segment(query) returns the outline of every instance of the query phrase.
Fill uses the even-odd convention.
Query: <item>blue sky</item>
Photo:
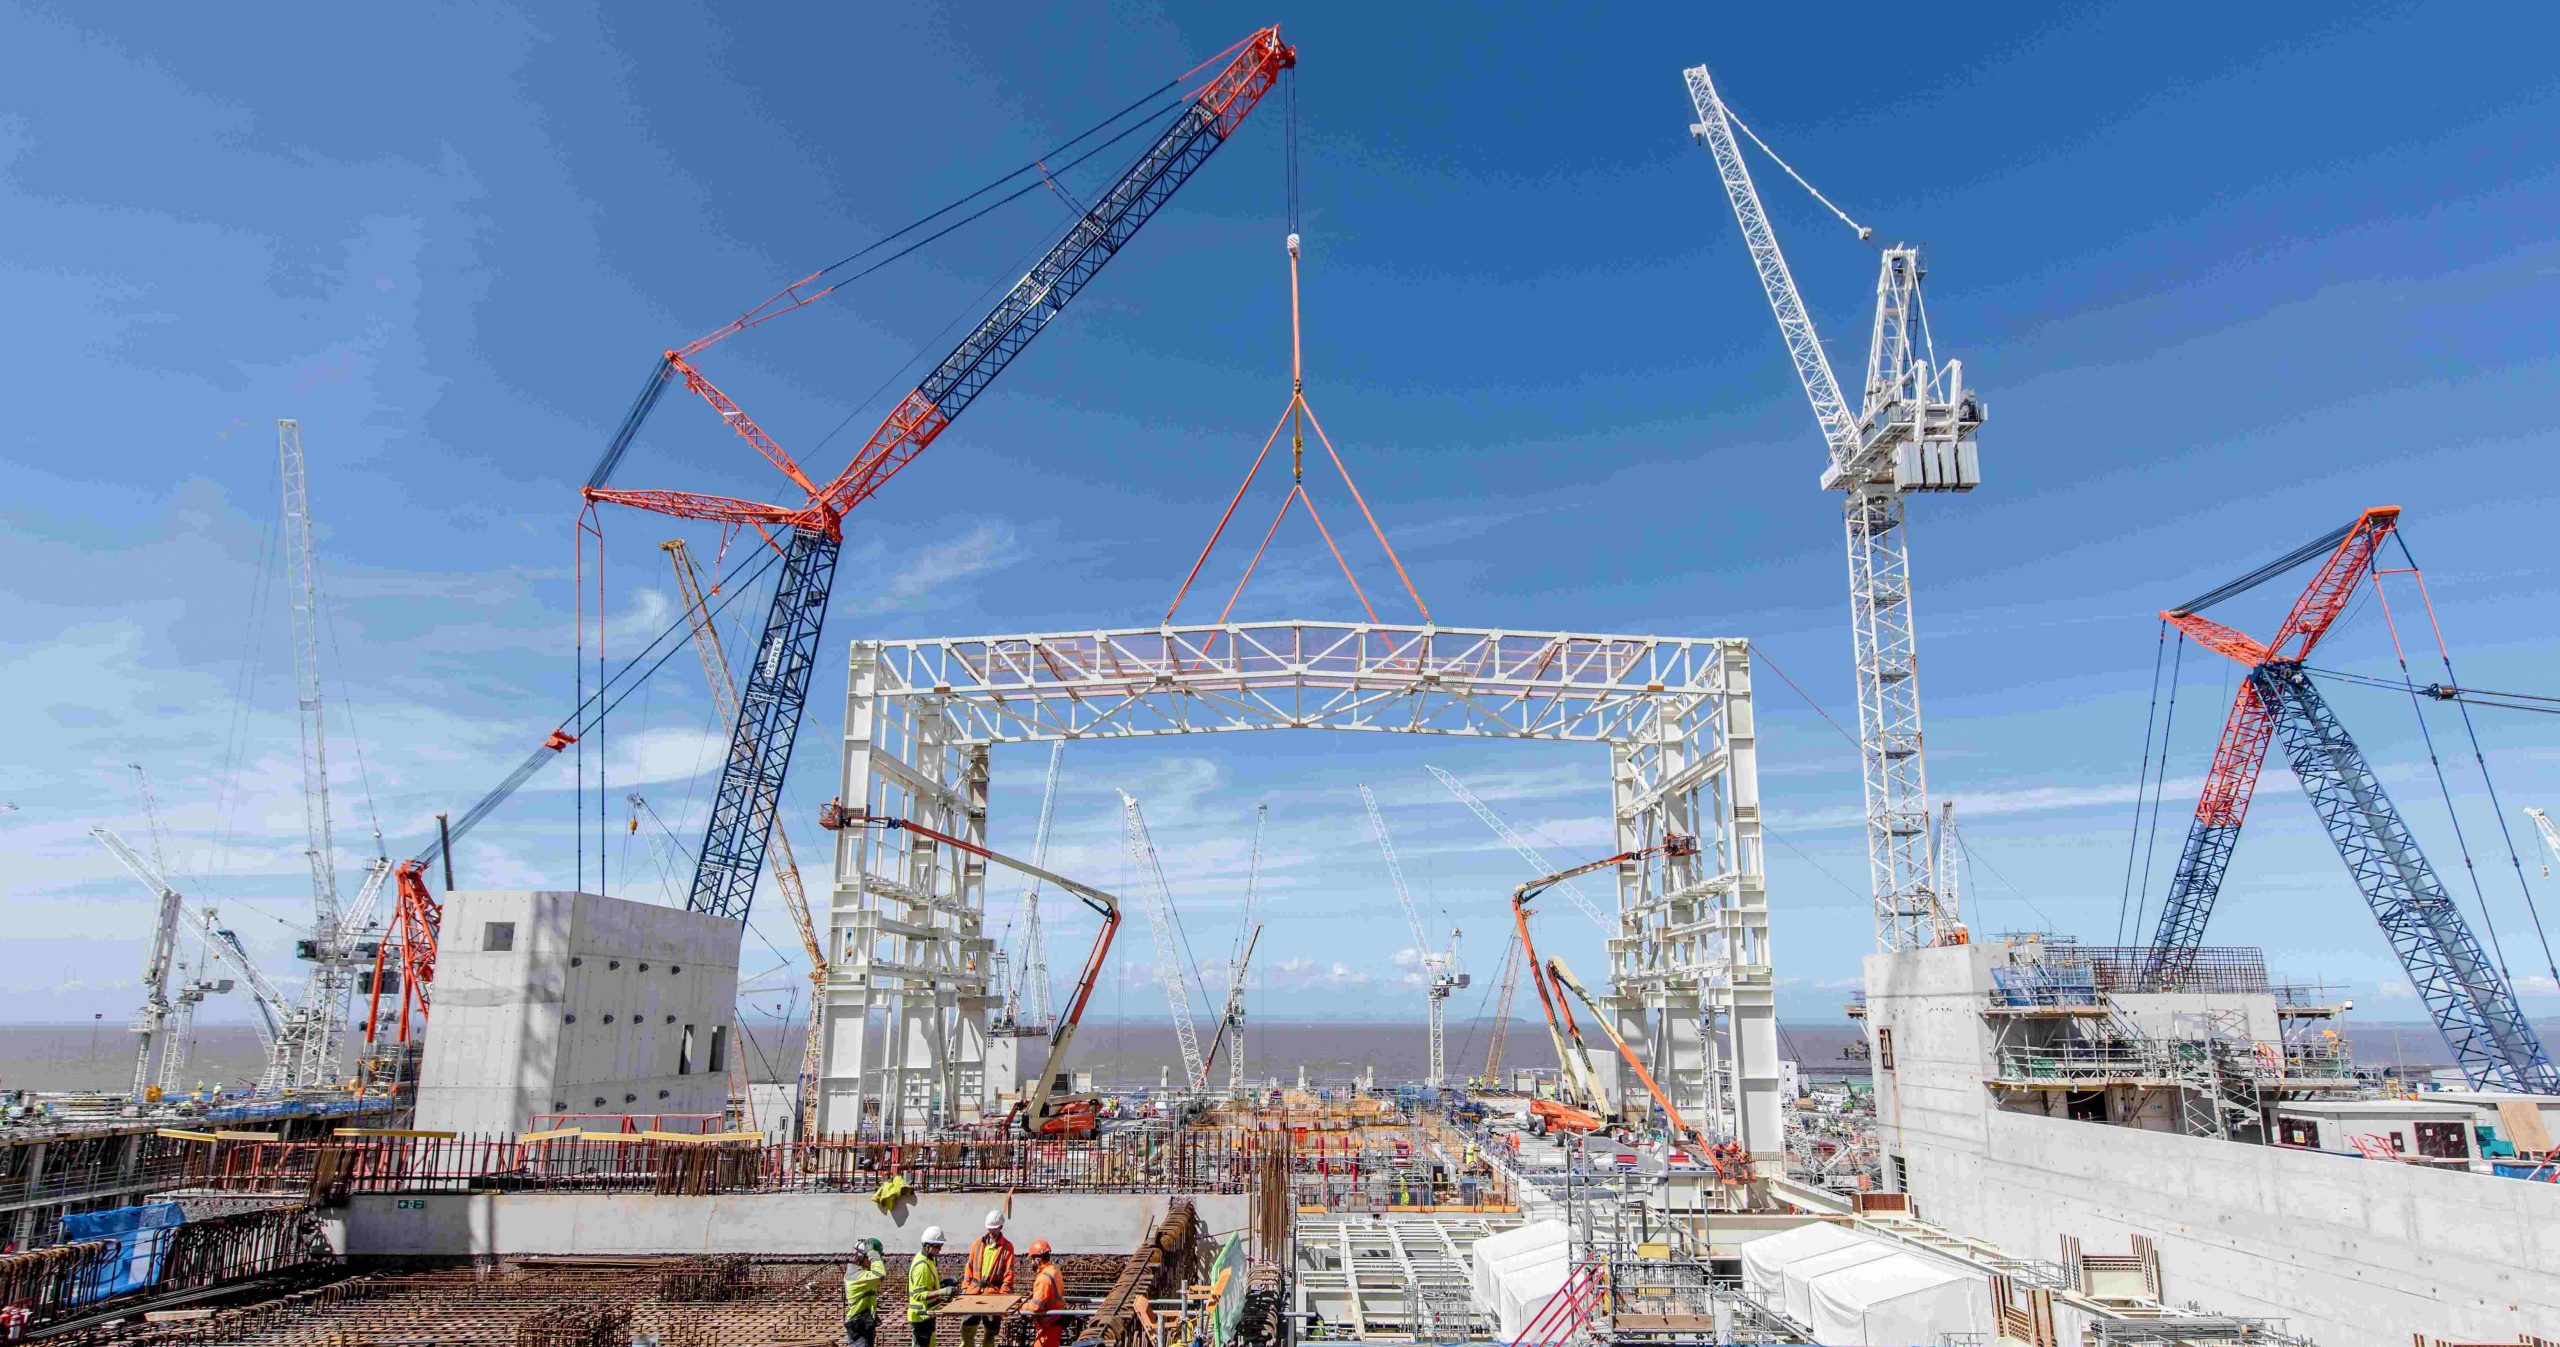
[[[2468,683],[2547,690],[2554,581],[2543,537],[2560,270],[2553,18],[2524,8],[2480,26],[2416,7],[1989,9],[1909,24],[1907,12],[1631,6],[1595,16],[1291,4],[1252,13],[1141,7],[563,6],[270,13],[260,24],[192,7],[19,5],[0,18],[0,349],[18,390],[0,460],[0,665],[11,693],[0,812],[0,1018],[128,1015],[149,902],[85,831],[145,832],[125,762],[150,767],[182,873],[279,969],[303,883],[285,614],[258,598],[276,512],[273,420],[303,423],[331,618],[338,829],[350,888],[375,814],[399,855],[503,773],[569,706],[574,494],[655,354],[1050,146],[1274,17],[1296,43],[1310,395],[1441,619],[1452,624],[1747,636],[1837,718],[1852,714],[1837,503],[1814,487],[1821,449],[1684,101],[1680,67],[1705,59],[1742,116],[1859,219],[1929,249],[1934,331],[1990,401],[1983,490],[1913,507],[1933,795],[1956,798],[1976,852],[1974,924],[2115,935],[2159,609],[2380,503],[2397,503]],[[1282,116],[1271,102],[933,450],[855,517],[787,815],[805,825],[833,778],[847,638],[1151,623],[1287,393]],[[1196,947],[1226,948],[1254,803],[1270,802],[1263,1015],[1418,1013],[1409,950],[1353,786],[1377,787],[1432,925],[1459,924],[1484,989],[1519,865],[1421,771],[1449,767],[1561,860],[1605,849],[1603,758],[1551,746],[1266,735],[1071,748],[1055,859],[1118,884],[1116,789],[1144,798]],[[704,367],[806,462],[830,472],[908,382],[899,372],[1067,218],[1040,193],[844,292],[716,350]],[[1788,1015],[1830,1020],[1869,945],[1854,753],[1819,714],[1762,679],[1770,884]],[[2416,1007],[2299,792],[2272,767],[2212,933],[2407,1018]],[[620,832],[625,790],[643,791],[690,844],[707,787],[709,705],[688,656],[615,718],[613,888],[660,898],[657,862]],[[1771,210],[1838,365],[1862,359],[1873,254],[1762,164]],[[779,499],[774,474],[681,394],[666,400],[616,481]],[[566,888],[577,869],[562,769],[466,841],[464,883]],[[2352,687],[2333,693],[2468,906],[2470,890],[2406,699]],[[2510,963],[2558,1006],[2457,720],[2431,720]],[[629,513],[605,521],[611,644],[628,651],[671,616],[660,539],[708,532]],[[2228,669],[2188,652],[2155,894],[2228,694]],[[2487,711],[2477,721],[2507,811],[2560,796],[2560,724]],[[1246,602],[1259,615],[1351,616],[1313,536],[1294,526]],[[997,839],[1027,847],[1040,750],[998,758]],[[2381,674],[2391,646],[2369,604],[2335,633],[2323,662]],[[794,945],[769,888],[745,958],[752,976]],[[1157,1014],[1133,954],[1105,1009]],[[2221,615],[2263,629],[2283,605],[2272,585]],[[1597,936],[1554,921],[1569,959],[1597,966]],[[1065,183],[1089,194],[1122,156],[1107,153]],[[2560,905],[2523,831],[2524,879]],[[1061,909],[1058,966],[1085,937]]]

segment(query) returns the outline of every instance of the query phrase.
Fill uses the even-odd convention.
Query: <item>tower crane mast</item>
[[[1253,949],[1257,945],[1261,925],[1252,919],[1264,835],[1269,809],[1267,803],[1257,805],[1237,947],[1230,960],[1230,982],[1219,1037],[1233,1039],[1229,1060],[1229,1093],[1240,1093],[1244,1086],[1246,999],[1246,975]],[[1214,1043],[1210,1055],[1214,1059]]]
[[[1016,1022],[1049,1025],[1053,1017],[1040,899],[1043,882],[1035,876],[1023,890],[1018,925],[1022,933],[1018,942],[1017,985],[1009,990],[1009,998]],[[1057,794],[1064,742],[1053,742],[1044,780],[1042,801],[1035,831],[1032,859],[1033,867],[1045,866]]]
[[[1810,401],[1829,454],[1820,487],[1844,493],[1854,656],[1859,695],[1860,745],[1872,892],[1879,948],[1887,952],[1935,943],[1947,923],[1934,891],[1905,505],[1908,493],[1970,490],[1980,481],[1973,439],[1983,419],[1982,404],[1964,384],[1962,361],[1935,362],[1920,296],[1925,270],[1917,248],[1896,244],[1881,251],[1865,390],[1858,410],[1849,409],[1742,156],[1735,132],[1749,134],[1723,101],[1705,65],[1684,72],[1694,109],[1693,135],[1709,149],[1800,382]],[[1865,240],[1873,233],[1833,208]]]
[[[1467,986],[1467,977],[1456,969],[1457,930],[1452,931],[1448,949],[1434,951],[1401,871],[1400,863],[1375,796],[1364,783],[1357,785],[1373,831],[1380,846],[1396,896],[1415,933],[1417,953],[1421,959],[1427,998],[1428,1034],[1427,1085],[1445,1087],[1445,1006],[1452,991]]]
[[[1124,819],[1130,858],[1137,868],[1146,896],[1157,962],[1156,974],[1166,993],[1183,1066],[1183,1080],[1195,1083],[1205,1081],[1206,1067],[1191,1013],[1191,1000],[1175,928],[1171,899],[1159,858],[1138,801],[1123,790]]]
[[[164,1034],[172,1032],[170,982],[176,959],[183,900],[177,890],[149,862],[113,832],[100,826],[89,830],[137,878],[156,893],[158,908],[142,981],[145,995],[134,1025],[137,1049],[131,1095],[138,1100],[144,1097],[151,1083],[154,1050]]]

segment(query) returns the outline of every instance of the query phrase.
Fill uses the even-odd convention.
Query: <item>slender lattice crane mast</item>
[[[2560,828],[2556,828],[2545,812],[2537,807],[2527,807],[2524,811],[2533,821],[2544,844],[2554,857],[2560,857]],[[2543,872],[2547,877],[2551,871],[2547,861],[2543,867]]]
[[[1017,986],[1009,990],[1017,1022],[1047,1026],[1054,1020],[1040,903],[1043,882],[1035,876],[1022,893],[1019,927]],[[1057,793],[1064,743],[1053,743],[1047,767],[1031,860],[1034,867],[1045,867]]]
[[[1258,939],[1259,926],[1252,920],[1264,834],[1269,810],[1266,802],[1257,806],[1237,945],[1230,959],[1230,984],[1225,1006],[1223,1031],[1232,1041],[1229,1060],[1229,1093],[1239,1094],[1244,1086],[1246,999],[1246,975],[1251,949]]]
[[[1166,992],[1184,1069],[1183,1079],[1196,1087],[1205,1077],[1204,1060],[1191,1014],[1188,984],[1173,922],[1171,899],[1158,856],[1137,799],[1122,791],[1129,856],[1138,869],[1147,902],[1157,961],[1157,975]]]
[[[303,995],[312,1031],[295,1070],[296,1084],[308,1086],[323,1084],[337,1074],[346,1009],[355,983],[354,961],[337,884],[327,762],[323,688],[320,667],[321,620],[315,550],[304,454],[297,420],[278,420],[284,532],[284,553],[291,604],[307,858],[312,889],[313,922],[308,952],[313,967]]]
[[[1455,971],[1457,932],[1453,931],[1449,950],[1434,951],[1401,871],[1400,863],[1374,795],[1364,783],[1357,786],[1374,833],[1381,848],[1394,890],[1417,938],[1416,949],[1422,961],[1427,997],[1428,1029],[1428,1063],[1426,1083],[1434,1088],[1445,1086],[1445,1006],[1452,991],[1466,983]]]
[[[1830,453],[1821,487],[1844,493],[1864,793],[1878,946],[1886,952],[1934,943],[1952,923],[1941,913],[1934,889],[1904,499],[1912,491],[1970,490],[1978,481],[1972,439],[1982,419],[1980,403],[1963,385],[1961,360],[1938,365],[1929,347],[1919,292],[1924,270],[1917,249],[1899,245],[1882,250],[1867,382],[1859,412],[1850,411],[1779,246],[1734,135],[1741,125],[1724,104],[1703,64],[1684,72],[1698,119],[1691,131],[1711,151],[1749,252]],[[1831,207],[1865,239],[1872,233]]]

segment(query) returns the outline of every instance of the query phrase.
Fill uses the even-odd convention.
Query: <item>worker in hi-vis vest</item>
[[[885,1251],[877,1239],[871,1239],[855,1250],[854,1260],[845,1269],[845,1331],[847,1347],[871,1347],[876,1338],[878,1323],[878,1302],[886,1283]]]
[[[909,1269],[907,1318],[914,1347],[931,1347],[935,1326],[934,1309],[952,1296],[953,1291],[943,1285],[936,1259],[943,1248],[943,1231],[936,1225],[924,1231],[918,1252]]]
[[[964,1294],[1011,1294],[1014,1290],[1015,1250],[1004,1231],[1004,1217],[1001,1210],[988,1211],[983,1235],[971,1245],[961,1279],[961,1289]],[[995,1347],[999,1320],[995,1316],[973,1315],[963,1320],[960,1347]]]
[[[1034,1239],[1025,1251],[1034,1268],[1030,1297],[1023,1312],[1034,1320],[1033,1347],[1062,1347],[1064,1284],[1062,1271],[1053,1259],[1050,1243],[1045,1239]]]

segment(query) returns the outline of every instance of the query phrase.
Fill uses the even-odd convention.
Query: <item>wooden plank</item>
[[[938,1314],[952,1316],[970,1316],[999,1315],[1008,1313],[1025,1298],[1019,1293],[981,1293],[957,1295],[936,1310]]]
[[[279,1133],[235,1130],[218,1130],[214,1135],[221,1140],[265,1142],[273,1142],[281,1139]]]
[[[459,1133],[450,1131],[380,1128],[338,1127],[333,1134],[340,1137],[410,1138],[425,1139],[455,1139]]]
[[[155,1135],[164,1138],[211,1143],[221,1139],[218,1134],[171,1128],[161,1128],[156,1131]]]
[[[2543,1152],[2553,1148],[2553,1142],[2538,1105],[2530,1100],[2501,1100],[2498,1106],[2500,1124],[2508,1139],[2521,1152]]]

